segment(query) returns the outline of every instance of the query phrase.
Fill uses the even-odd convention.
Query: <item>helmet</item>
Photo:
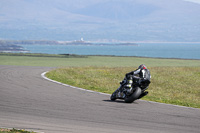
[[[144,64],[142,64],[137,68],[142,70],[144,69],[148,69],[147,68]]]

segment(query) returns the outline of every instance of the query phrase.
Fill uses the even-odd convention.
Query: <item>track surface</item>
[[[86,132],[87,133],[130,133],[128,132],[137,133],[200,133],[200,109],[187,108],[148,102],[139,100],[131,104],[127,104],[122,101],[115,102],[111,102],[108,95],[104,95],[83,91],[68,87],[63,86],[46,80],[41,77],[42,72],[50,70],[52,68],[38,67],[10,66],[0,66],[0,127],[6,127],[22,129],[28,129],[41,132],[50,133],[65,133],[69,132],[80,133]]]

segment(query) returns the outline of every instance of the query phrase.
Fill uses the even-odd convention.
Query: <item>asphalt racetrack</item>
[[[71,87],[67,87],[56,83],[51,82],[41,77],[41,73],[53,69],[46,67],[36,67],[14,66],[0,66],[0,127],[34,130],[35,131],[49,133],[200,133],[200,109],[189,108],[163,104],[156,103],[140,100],[138,100],[131,104],[124,103],[123,101],[114,102],[110,101],[110,96],[96,93],[79,90]]]

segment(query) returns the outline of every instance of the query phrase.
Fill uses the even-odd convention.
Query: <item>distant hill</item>
[[[196,42],[200,42],[200,4],[195,3],[183,0],[170,0],[172,1],[164,0],[80,0],[38,0],[0,0],[0,39],[25,40],[61,40],[65,41],[72,40],[77,40],[82,37],[86,40],[92,40],[90,41],[100,40],[109,41],[113,40],[128,41],[155,41]]]

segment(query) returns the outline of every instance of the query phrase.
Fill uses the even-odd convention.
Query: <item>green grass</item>
[[[23,130],[24,129],[18,129],[20,130],[16,129],[12,128],[14,129],[6,129],[0,128],[0,133],[34,133],[36,132],[31,132]]]
[[[151,72],[152,78],[150,86],[148,90],[150,94],[142,99],[153,101],[172,104],[180,105],[190,107],[200,108],[200,67],[149,67]],[[124,78],[124,74],[133,70],[137,68],[129,67],[73,67],[64,68],[56,69],[46,74],[46,76],[54,80],[60,81],[60,82],[87,89],[102,92],[111,94],[113,91],[119,87],[119,82]]]
[[[140,64],[145,64],[152,67],[163,66],[200,66],[200,60],[188,60],[168,59],[163,59],[149,58],[129,57],[122,57],[102,56],[88,56],[83,58],[81,57],[75,57],[77,58],[72,57],[68,58],[50,57],[44,57],[44,55],[40,57],[32,56],[15,56],[1,55],[0,53],[0,65],[8,65],[27,66],[41,66],[60,67],[79,67],[92,66],[103,67],[101,66],[110,67],[131,67],[129,66],[135,67],[139,65]],[[51,55],[46,55],[49,56]]]

